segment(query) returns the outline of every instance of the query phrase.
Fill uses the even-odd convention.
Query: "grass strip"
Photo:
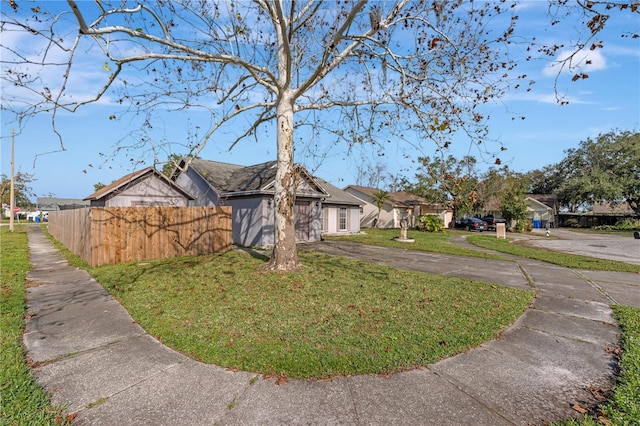
[[[640,273],[640,265],[636,265],[627,263],[572,254],[525,246],[517,243],[510,239],[499,239],[494,237],[474,235],[467,238],[467,241],[477,246],[521,257],[543,261],[565,267],[577,269]]]
[[[300,378],[325,378],[342,375],[395,372],[415,368],[467,350],[497,336],[519,317],[532,300],[535,293],[482,282],[402,270],[313,252],[300,252],[299,256],[304,266],[300,272],[283,274],[258,270],[264,261],[241,251],[231,251],[226,253],[93,268],[90,273],[120,301],[142,327],[168,345],[196,359],[228,368]]]
[[[614,306],[614,312],[622,331],[622,344],[623,352],[619,361],[620,375],[614,394],[605,410],[605,414],[612,423],[618,425],[640,425],[640,308],[624,306]]]
[[[25,281],[27,272],[30,268],[26,229],[26,225],[16,225],[14,232],[10,232],[7,226],[0,227],[1,242],[0,247],[1,270],[0,307],[0,423],[10,425],[55,425],[68,424],[67,420],[62,414],[62,408],[52,408],[47,394],[34,379],[25,358],[25,353],[22,343],[22,337],[25,324],[24,320],[26,303]]]
[[[400,236],[400,229],[383,229],[369,228],[357,235],[329,236],[323,237],[327,240],[349,241],[378,246],[424,251],[437,253],[500,260],[507,260],[496,254],[492,254],[467,248],[454,243],[450,240],[455,236],[467,234],[459,231],[451,230],[447,230],[435,233],[412,230],[408,230],[408,238],[416,240],[410,243],[395,241],[394,238]]]

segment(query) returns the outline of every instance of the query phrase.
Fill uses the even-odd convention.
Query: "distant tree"
[[[505,184],[502,191],[499,194],[501,205],[501,211],[502,217],[506,220],[508,224],[515,224],[515,228],[519,232],[523,230],[525,225],[524,221],[527,217],[528,213],[526,201],[528,184],[527,180],[522,175],[516,174],[508,174],[505,178]]]
[[[455,210],[456,217],[474,213],[478,207],[478,189],[479,181],[475,157],[466,156],[459,160],[451,155],[445,158],[420,157],[418,160],[422,167],[415,177],[415,183],[407,185],[407,191],[420,196],[432,202],[438,202],[451,205]]]
[[[33,174],[18,172],[14,176],[14,187],[15,205],[24,208],[29,208],[33,206],[33,204],[30,200],[31,197],[35,197],[32,188],[28,185],[35,180]],[[1,180],[0,185],[0,197],[2,204],[10,204],[10,197],[11,179],[4,174],[0,175]]]
[[[480,180],[477,191],[478,195],[478,200],[477,204],[479,209],[484,212],[491,212],[498,211],[501,207],[500,194],[505,191],[509,182],[507,178],[509,171],[507,166],[502,167],[504,168],[498,169],[492,168],[480,177]]]
[[[375,204],[378,210],[378,211],[375,223],[375,227],[379,227],[379,223],[381,212],[383,208],[385,203],[391,201],[391,195],[387,191],[381,190],[375,190],[372,194],[371,202]]]
[[[93,183],[94,191],[95,192],[96,192],[103,188],[107,186],[107,185],[101,182],[99,182],[94,184]]]
[[[179,163],[184,156],[175,153],[169,155],[166,162],[163,164],[162,168],[161,173],[170,178],[173,172],[179,164]]]
[[[615,203],[626,202],[636,215],[640,217],[640,134],[627,131],[612,132],[598,135],[595,140],[588,139],[580,143],[579,148],[567,150],[565,157],[557,167],[565,173],[557,191],[559,202],[573,210],[580,206],[591,206],[596,202]]]
[[[528,192],[532,194],[555,194],[564,180],[564,171],[558,164],[545,166],[544,168],[531,171],[526,174],[529,184]]]

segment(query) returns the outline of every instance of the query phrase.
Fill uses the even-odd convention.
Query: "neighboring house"
[[[91,207],[134,207],[165,206],[182,207],[187,206],[189,201],[195,198],[177,184],[152,167],[149,167],[122,177],[85,198],[89,202]]]
[[[525,200],[529,217],[532,221],[534,228],[545,228],[547,227],[554,228],[558,226],[558,214],[557,199],[555,195],[551,194],[528,194]]]
[[[276,161],[248,166],[244,166],[205,160],[195,158],[188,165],[183,158],[171,177],[174,181],[197,197],[189,205],[227,205],[233,207],[233,242],[238,245],[269,248],[275,244],[275,229],[274,188],[277,165]],[[357,207],[332,189],[328,183],[315,178],[302,165],[294,165],[298,179],[294,209],[296,242],[309,242],[320,241],[322,232],[359,232],[359,226],[355,228],[354,211]]]
[[[439,203],[431,203],[426,205],[422,205],[420,213],[422,215],[428,214],[437,216],[441,219],[443,223],[445,228],[454,227],[454,210],[451,208]]]
[[[322,202],[322,234],[351,234],[360,232],[360,213],[362,202],[348,193],[321,179],[316,178],[324,190],[329,194]]]
[[[640,221],[633,210],[626,202],[612,203],[597,203],[593,205],[592,211],[581,213],[577,213],[563,212],[559,213],[560,226],[567,226],[590,227],[605,225],[615,225],[621,220],[628,218],[633,218]]]
[[[89,202],[81,199],[58,198],[54,197],[37,197],[37,210],[45,212],[67,210],[74,209],[78,209],[87,207],[91,204]]]
[[[451,221],[454,213],[440,205],[429,203],[424,199],[418,196],[404,192],[389,192],[389,201],[385,202],[382,209],[378,212],[378,207],[373,201],[373,194],[378,190],[375,188],[353,185],[349,185],[343,190],[360,200],[363,206],[360,227],[400,228],[402,220],[407,219],[409,227],[414,227],[416,218],[422,214],[435,214],[442,218],[446,227]]]

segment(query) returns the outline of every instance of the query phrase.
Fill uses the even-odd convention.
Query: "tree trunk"
[[[266,270],[291,271],[299,268],[299,261],[297,255],[295,236],[295,224],[294,211],[296,187],[296,181],[293,158],[293,103],[289,93],[282,96],[277,107],[277,169],[275,183],[275,239],[272,257],[265,266]]]

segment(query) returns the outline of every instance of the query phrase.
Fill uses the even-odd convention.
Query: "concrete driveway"
[[[528,239],[527,244],[537,247],[564,252],[611,260],[620,261],[633,264],[640,264],[640,240],[634,239],[632,235],[633,231],[629,231],[629,237],[605,234],[585,233],[561,229],[551,229],[551,237],[544,237],[545,230],[534,230],[534,236],[527,236],[509,235],[510,238],[524,238]]]

